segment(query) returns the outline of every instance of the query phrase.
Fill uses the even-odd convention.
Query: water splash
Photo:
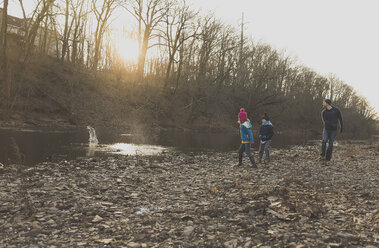
[[[96,132],[94,128],[90,126],[87,126],[87,128],[89,131],[89,143],[90,147],[91,145],[93,146],[97,146],[99,142],[98,141],[96,134]]]
[[[91,157],[95,155],[96,148],[98,144],[99,143],[97,138],[95,129],[93,127],[89,126],[87,126],[87,128],[89,132],[89,145],[87,149],[86,155],[87,157]]]

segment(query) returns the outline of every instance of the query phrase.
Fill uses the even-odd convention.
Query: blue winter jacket
[[[253,138],[252,130],[252,126],[250,122],[246,120],[246,121],[241,124],[240,126],[240,130],[242,143],[254,143]]]

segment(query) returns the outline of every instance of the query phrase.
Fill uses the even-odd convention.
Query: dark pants
[[[265,152],[266,155],[265,161],[266,159],[266,161],[270,161],[270,157],[269,148],[271,141],[272,140],[269,140],[264,143],[261,142],[260,144],[259,153],[259,161],[261,161]]]
[[[241,143],[239,150],[239,155],[241,158],[244,151],[250,159],[251,155],[252,156],[250,149],[250,143]]]
[[[332,156],[333,148],[333,144],[337,134],[337,131],[335,130],[328,130],[324,129],[322,143],[322,151],[321,156],[324,157],[326,156],[326,160],[329,161],[331,160]],[[328,148],[326,151],[326,146],[327,142],[329,142]]]

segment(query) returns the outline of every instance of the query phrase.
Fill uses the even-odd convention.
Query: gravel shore
[[[47,162],[30,167],[11,165],[0,167],[0,247],[228,247],[379,247],[379,170],[378,147],[374,145],[350,144],[335,147],[334,162],[327,165],[319,161],[319,146],[295,146],[288,149],[273,149],[271,165],[260,164],[258,169],[252,169],[245,158],[243,167],[236,167],[237,153],[189,153],[171,152],[149,157],[119,156],[104,158],[83,158],[71,161]]]

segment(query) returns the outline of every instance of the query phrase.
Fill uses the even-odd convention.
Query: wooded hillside
[[[31,16],[24,15],[24,35],[7,33],[7,26],[2,25],[1,40],[1,84],[0,105],[3,121],[51,118],[68,120],[72,124],[100,123],[108,125],[136,124],[198,128],[229,128],[234,126],[239,108],[244,107],[253,121],[257,121],[264,112],[268,112],[279,131],[292,131],[298,135],[314,136],[321,133],[321,104],[323,99],[330,98],[342,111],[345,121],[345,137],[364,138],[376,132],[375,112],[368,102],[351,87],[333,75],[324,76],[300,64],[294,59],[266,44],[257,42],[252,38],[245,37],[242,30],[226,25],[212,15],[205,15],[191,8],[185,1],[143,0],[117,0],[40,0]],[[117,11],[129,16],[134,22],[128,23],[130,35],[139,42],[138,62],[123,61],[107,36],[112,34],[111,23]],[[4,14],[6,8],[4,0]]]

